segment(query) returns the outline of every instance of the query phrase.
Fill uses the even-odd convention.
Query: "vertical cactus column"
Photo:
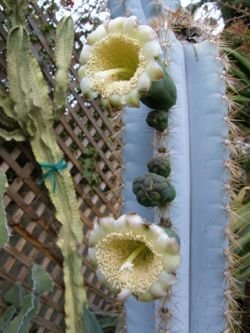
[[[189,104],[190,134],[191,206],[191,218],[192,222],[191,247],[190,295],[190,306],[191,310],[190,323],[190,333],[202,332],[207,333],[212,332],[222,332],[226,326],[226,319],[224,314],[227,306],[225,296],[226,285],[224,273],[227,267],[224,251],[228,245],[225,232],[229,217],[226,210],[229,200],[229,196],[226,188],[229,181],[229,173],[225,166],[225,162],[229,157],[228,149],[224,142],[228,139],[228,127],[226,121],[228,106],[226,99],[226,84],[222,74],[224,69],[220,59],[219,47],[208,41],[193,45],[183,43],[186,63],[188,99]]]
[[[124,188],[123,195],[125,212],[133,210],[158,224],[161,218],[171,218],[173,229],[177,231],[181,239],[181,250],[182,264],[177,273],[177,283],[171,296],[163,305],[163,301],[147,304],[140,303],[131,298],[126,302],[127,328],[128,333],[138,333],[144,331],[148,333],[161,332],[160,327],[165,327],[166,319],[160,315],[166,309],[171,315],[171,324],[167,317],[167,325],[177,331],[188,333],[189,311],[189,226],[189,145],[188,112],[184,52],[181,44],[171,33],[171,40],[168,41],[170,46],[167,56],[169,61],[169,71],[177,87],[177,104],[169,110],[169,129],[162,135],[154,135],[145,122],[147,114],[150,110],[142,104],[138,110],[125,108],[123,117],[124,125],[124,147],[123,151],[124,165]],[[133,178],[144,174],[147,162],[155,154],[150,150],[153,145],[156,151],[162,148],[167,149],[172,171],[170,177],[171,183],[175,186],[177,194],[176,198],[170,206],[169,210],[155,209],[155,215],[154,210],[140,206],[132,193],[132,182]],[[156,5],[154,1],[125,1],[119,4],[110,0],[111,15],[136,15],[141,23],[147,24],[149,20],[161,12],[161,7]],[[169,35],[164,33],[164,39],[168,39]],[[150,317],[150,325],[145,319]],[[152,144],[147,143],[151,140]]]
[[[189,302],[190,296],[190,278],[189,274],[190,270],[190,171],[189,148],[189,114],[187,90],[187,81],[185,69],[185,57],[182,45],[176,38],[173,33],[163,28],[159,33],[161,42],[163,46],[164,57],[168,64],[168,69],[171,76],[175,83],[177,90],[177,103],[169,110],[169,117],[167,135],[160,138],[157,134],[155,137],[155,151],[161,146],[166,147],[170,160],[171,169],[170,180],[174,184],[176,191],[176,198],[170,206],[169,211],[163,212],[156,207],[155,216],[156,223],[160,223],[160,217],[169,217],[173,228],[178,234],[181,240],[181,264],[177,272],[177,282],[173,287],[172,295],[163,303],[159,300],[156,304],[156,332],[161,333],[163,328],[167,326],[171,333],[176,332],[189,333],[189,326],[190,306]]]
[[[122,194],[124,202],[123,210],[125,213],[130,212],[136,212],[145,218],[149,221],[153,221],[154,217],[153,209],[146,208],[140,205],[135,199],[132,189],[133,178],[143,174],[147,171],[146,166],[148,160],[152,157],[153,151],[152,141],[153,139],[153,131],[147,127],[145,119],[149,109],[145,106],[141,106],[140,109],[127,108],[124,110],[123,119],[124,126],[123,133],[123,140],[124,144],[123,149],[123,156],[124,170],[123,174],[124,180],[124,185]],[[146,303],[138,302],[134,297],[130,297],[125,303],[126,309],[126,319],[127,331],[128,333],[137,332],[153,333],[155,329],[154,306],[154,302]]]
[[[172,169],[171,180],[174,184],[177,194],[175,201],[170,205],[168,216],[181,239],[181,265],[177,274],[179,281],[174,288],[171,297],[166,303],[164,311],[168,314],[166,328],[169,332],[196,333],[222,332],[227,326],[227,300],[225,293],[227,286],[226,280],[227,260],[224,252],[228,244],[225,229],[229,221],[226,210],[229,200],[228,191],[229,173],[226,168],[229,155],[228,149],[225,143],[228,136],[227,118],[228,107],[225,95],[226,89],[219,47],[214,43],[206,41],[195,44],[180,42],[164,27],[162,46],[166,46],[165,52],[169,67],[169,71],[177,87],[177,104],[169,111],[169,129],[166,138],[156,135],[154,140],[156,151],[161,146],[167,147]],[[113,16],[124,15],[137,15],[141,23],[147,23],[151,18],[159,13],[170,2],[166,1],[157,5],[154,1],[137,1],[108,2]],[[130,173],[126,172],[127,150],[133,139],[131,119],[137,132],[143,125],[137,121],[136,114],[132,118],[125,118],[129,110],[125,109],[124,124],[124,142],[125,184],[124,197],[126,210],[136,206],[131,201],[128,188]],[[127,306],[127,317],[128,333],[140,332],[144,329],[145,321],[138,322],[143,315],[144,307],[132,301]],[[163,319],[159,314],[159,304],[156,304],[154,321],[156,326],[154,332],[161,333],[160,324]],[[165,215],[163,211],[156,209],[154,221],[159,224],[159,218]],[[136,147],[134,151],[146,145],[135,138]],[[138,111],[143,112],[144,106]]]

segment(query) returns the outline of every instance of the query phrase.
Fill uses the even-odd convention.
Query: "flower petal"
[[[160,252],[161,252],[161,253],[166,251],[169,240],[169,237],[164,233],[162,233],[156,240],[155,238],[154,244],[155,248]]]
[[[165,290],[169,289],[169,287],[176,283],[176,278],[173,274],[169,274],[164,271],[162,271],[159,276],[159,281],[163,289]]]
[[[168,273],[174,273],[178,267],[180,263],[180,256],[178,255],[164,255],[162,261],[164,268],[164,270]]]
[[[104,25],[100,25],[98,28],[88,35],[90,36],[87,37],[87,41],[89,45],[93,45],[94,44],[105,37],[106,37],[107,33],[106,29],[105,29]]]
[[[160,80],[161,79],[164,77],[164,72],[162,68],[157,61],[156,61],[152,59],[152,61],[151,59],[145,69],[148,75],[152,81]]]
[[[145,224],[143,220],[138,214],[134,213],[128,213],[127,216],[126,221],[128,225],[129,229],[137,233],[141,233],[145,231]]]
[[[80,66],[79,70],[78,71],[78,75],[80,80],[84,78],[86,74],[86,67],[84,66]]]
[[[98,268],[96,271],[96,275],[98,279],[101,283],[107,283],[106,277],[104,275]]]
[[[149,290],[149,291],[153,296],[154,297],[159,298],[165,296],[167,292],[160,282],[157,282],[153,283]]]
[[[148,41],[149,41],[157,39],[157,35],[156,33],[150,26],[146,25],[139,25],[137,29],[136,35],[139,40],[144,43]]]
[[[140,105],[140,100],[139,96],[138,91],[137,89],[133,89],[126,97],[126,105],[130,107],[139,107]]]
[[[96,223],[95,222],[93,230],[90,232],[89,241],[90,246],[95,245],[104,237],[106,236],[107,232]]]
[[[87,45],[84,45],[80,54],[80,58],[79,59],[81,64],[85,64],[88,60],[90,56],[92,47],[86,44]]]
[[[130,16],[129,18],[128,16],[124,22],[123,28],[123,32],[127,34],[132,35],[135,33],[138,26],[138,20],[136,16]]]
[[[116,108],[121,108],[122,104],[121,102],[121,98],[118,94],[114,94],[109,97],[109,101],[111,105],[112,106]]]
[[[161,48],[159,42],[155,40],[151,40],[153,41],[146,42],[143,46],[143,53],[144,55],[148,60],[154,58],[159,57],[161,53]]]
[[[149,89],[151,85],[151,81],[148,75],[145,72],[141,74],[138,80],[137,84],[137,88],[139,92],[144,93],[148,92]]]
[[[130,296],[132,295],[132,293],[130,289],[129,288],[125,288],[123,289],[122,289],[120,293],[117,295],[117,299],[120,300],[124,301],[125,300]]]
[[[125,19],[124,17],[117,17],[117,18],[107,21],[106,29],[107,29],[109,33],[118,33],[122,31],[123,29],[123,27]]]
[[[88,259],[95,265],[97,264],[96,257],[96,248],[92,247],[91,246],[88,250]]]
[[[80,83],[80,87],[83,93],[90,92],[88,91],[92,90],[93,84],[92,85],[92,80],[87,77],[85,77],[81,79]]]
[[[100,218],[98,224],[99,222],[100,227],[108,231],[109,231],[113,230],[115,221],[113,217],[102,217],[104,218]]]
[[[152,293],[148,291],[142,294],[138,295],[138,299],[141,301],[148,302],[154,300],[155,298],[152,294]]]

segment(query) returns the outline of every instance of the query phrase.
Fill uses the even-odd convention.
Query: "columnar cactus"
[[[168,210],[168,214],[174,227],[178,229],[182,241],[181,254],[181,264],[177,274],[179,280],[166,304],[169,315],[164,329],[170,332],[198,332],[231,331],[230,325],[231,315],[228,305],[231,301],[227,289],[231,278],[229,269],[225,272],[225,268],[230,260],[227,249],[228,243],[225,231],[229,221],[228,209],[229,199],[230,168],[228,142],[228,126],[230,122],[228,116],[228,101],[226,95],[226,77],[220,49],[217,43],[207,40],[194,44],[178,41],[170,30],[166,28],[167,18],[154,21],[154,25],[158,30],[169,72],[177,88],[177,102],[169,111],[169,122],[171,126],[166,135],[156,135],[154,139],[156,156],[159,156],[159,148],[167,149],[170,160],[171,169],[170,180],[176,188],[177,197]],[[152,211],[145,211],[132,202],[133,198],[128,188],[131,184],[131,174],[136,174],[132,170],[146,172],[143,166],[139,167],[136,163],[142,163],[150,153],[145,151],[145,141],[139,141],[137,134],[143,132],[147,140],[146,146],[149,146],[150,131],[144,127],[141,120],[146,117],[147,108],[141,106],[139,114],[132,114],[132,109],[126,109],[124,116],[125,130],[124,138],[125,186],[124,192],[125,202],[125,212],[132,207],[138,209],[142,215],[152,215]],[[123,2],[109,1],[112,16],[137,15],[141,23],[145,24],[159,13],[163,14],[169,1],[162,2],[148,1],[132,1],[128,0]],[[162,330],[145,322],[145,316],[153,316],[153,306],[145,307],[129,299],[127,308],[127,325],[129,333],[144,331],[148,333],[158,332]],[[165,214],[161,209],[156,209],[155,219],[157,223]],[[130,155],[132,150],[141,152],[140,157]],[[156,104],[146,104],[154,109]],[[191,222],[189,208],[191,203]]]
[[[31,51],[31,46],[28,33],[21,19],[17,22],[16,16],[21,8],[16,8],[16,2],[5,0],[5,1],[16,17],[11,20],[12,26],[8,34],[7,53],[9,96],[1,91],[0,98],[0,105],[6,115],[1,120],[0,136],[8,140],[12,139],[20,141],[25,139],[29,140],[36,159],[43,171],[43,180],[48,190],[53,204],[56,210],[56,218],[62,224],[58,237],[57,243],[64,257],[63,267],[65,287],[65,312],[66,332],[71,333],[84,332],[83,321],[83,306],[86,302],[86,293],[83,285],[82,264],[82,259],[77,247],[82,243],[83,235],[82,225],[72,179],[62,152],[57,143],[55,134],[53,129],[55,120],[63,113],[66,98],[65,94],[67,87],[68,70],[70,63],[74,37],[73,26],[73,21],[70,17],[64,18],[58,23],[56,49],[56,65],[58,70],[56,76],[56,86],[53,106],[49,95],[49,91],[37,61]],[[51,177],[47,177],[49,169]],[[19,5],[25,2],[20,0]]]

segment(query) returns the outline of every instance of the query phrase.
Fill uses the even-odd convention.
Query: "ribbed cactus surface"
[[[169,111],[167,134],[163,136],[155,135],[139,120],[151,110],[142,105],[139,110],[125,109],[124,120],[124,187],[125,213],[133,209],[146,217],[153,217],[154,222],[159,223],[163,213],[158,209],[153,210],[140,208],[133,198],[131,182],[132,176],[142,176],[145,172],[145,163],[153,156],[148,141],[154,142],[155,154],[159,156],[159,148],[166,147],[171,167],[170,182],[175,186],[176,198],[170,205],[166,215],[171,221],[173,230],[177,230],[181,240],[181,266],[177,272],[178,282],[173,288],[172,296],[166,301],[166,328],[169,332],[194,333],[223,332],[226,326],[225,312],[227,307],[226,299],[224,294],[227,287],[225,280],[226,260],[224,253],[227,243],[225,228],[229,220],[225,207],[228,203],[229,197],[225,186],[230,179],[224,163],[229,157],[228,149],[224,143],[228,136],[227,116],[228,108],[225,96],[226,88],[219,48],[215,43],[209,41],[193,44],[178,41],[172,32],[166,30],[162,37],[167,45],[165,52],[169,72],[177,88],[177,102]],[[161,303],[156,302],[156,306],[141,304],[131,299],[126,303],[128,333],[146,332],[161,333],[162,317],[158,310]],[[168,2],[138,1],[109,1],[109,6],[113,17],[125,15],[136,15],[141,23],[149,23],[152,18],[173,2]],[[144,320],[150,316],[154,324],[149,326]],[[138,132],[147,136],[147,141],[139,137]],[[140,152],[139,159],[136,152]]]

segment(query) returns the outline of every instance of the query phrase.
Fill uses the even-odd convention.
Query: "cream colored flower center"
[[[86,65],[86,72],[93,82],[93,88],[102,93],[103,97],[108,97],[114,94],[118,94],[121,95],[129,93],[136,85],[139,75],[143,72],[147,62],[142,53],[142,44],[137,40],[123,34],[110,34],[103,39],[95,44],[92,49],[90,58]]]
[[[99,242],[96,247],[97,251],[96,252],[97,263],[99,268],[113,288],[120,290],[124,288],[130,289],[133,294],[138,295],[147,291],[150,287],[157,279],[160,273],[163,269],[162,260],[162,255],[156,252],[151,244],[144,235],[136,235],[131,232],[128,232],[123,234],[117,233],[111,233]]]

